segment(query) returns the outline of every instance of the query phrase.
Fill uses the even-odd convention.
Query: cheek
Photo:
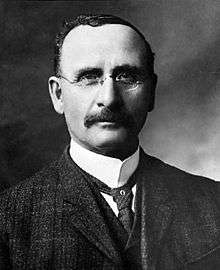
[[[149,99],[145,92],[139,92],[141,93],[136,92],[136,93],[131,95],[127,95],[126,102],[127,111],[132,117],[136,126],[136,132],[139,133],[141,129],[142,129],[147,117],[149,105]]]
[[[77,124],[80,119],[84,117],[84,104],[77,96],[68,94],[70,95],[65,95],[63,99],[64,108],[64,112],[65,116],[69,122]]]
[[[126,107],[129,113],[137,120],[145,118],[147,114],[149,105],[149,99],[147,95],[146,95],[144,91],[139,91],[141,92],[134,92],[127,95],[126,96],[124,99]]]
[[[63,96],[64,112],[66,117],[68,121],[75,125],[80,126],[84,125],[84,119],[88,112],[90,108],[91,102],[91,97],[88,95],[83,94],[74,92],[72,88],[71,91],[66,92]]]

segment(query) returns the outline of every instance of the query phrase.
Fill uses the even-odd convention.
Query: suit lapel
[[[98,205],[94,195],[85,178],[86,177],[83,173],[77,166],[70,158],[66,152],[60,160],[59,169],[60,177],[62,185],[63,199],[64,210],[69,219],[69,223],[70,227],[73,227],[79,231],[93,244],[103,253],[109,258],[115,262],[120,264],[121,259],[113,241],[110,236],[108,228],[100,212],[100,209]]]
[[[155,163],[154,159],[148,156],[142,151],[141,152],[140,161],[135,177],[137,177],[137,186],[135,206],[135,219],[133,229],[127,244],[127,249],[135,252],[137,259],[137,261],[141,261],[143,269],[154,269],[159,251],[169,228],[170,223],[171,223],[174,211],[174,205],[164,181],[164,176],[163,180],[158,172],[159,166]]]

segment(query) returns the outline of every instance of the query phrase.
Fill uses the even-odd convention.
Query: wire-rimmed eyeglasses
[[[65,80],[71,84],[73,84],[81,88],[87,88],[100,87],[108,78],[112,79],[115,84],[121,89],[125,91],[135,90],[136,89],[141,85],[143,84],[146,78],[136,78],[139,77],[135,74],[128,74],[124,72],[120,73],[115,76],[111,75],[109,75],[104,78],[101,77],[93,74],[88,74],[84,75],[78,79],[76,80],[70,80],[64,76],[63,75],[59,75],[59,77]]]

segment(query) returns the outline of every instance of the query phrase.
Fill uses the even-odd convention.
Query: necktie
[[[132,190],[127,187],[128,188],[122,188],[112,189],[111,192],[112,197],[113,195],[113,200],[117,203],[118,211],[119,211],[118,218],[127,232],[130,234],[132,227],[134,218],[134,214],[132,210],[132,203],[133,195]]]
[[[132,210],[132,201],[133,197],[132,188],[135,184],[135,180],[136,181],[134,177],[131,177],[126,184],[121,187],[117,188],[111,188],[104,183],[99,180],[95,178],[93,178],[93,183],[98,187],[99,191],[107,194],[112,196],[114,201],[116,202],[119,213],[118,214],[118,218],[121,223],[127,232],[130,233],[132,228],[134,218],[134,214]]]

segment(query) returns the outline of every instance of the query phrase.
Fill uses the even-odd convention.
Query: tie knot
[[[120,189],[116,188],[118,189],[113,189],[111,190],[111,194],[113,198],[113,199],[117,204],[118,210],[120,211],[125,208],[131,208],[133,196],[132,190],[128,188],[124,188]]]

